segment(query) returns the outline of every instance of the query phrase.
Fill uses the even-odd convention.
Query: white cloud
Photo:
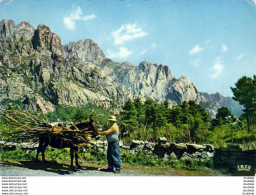
[[[221,47],[222,52],[225,53],[228,49],[228,48],[224,43]]]
[[[143,49],[140,53],[139,52],[137,56],[141,56],[145,54],[147,51],[145,48],[144,51]]]
[[[253,1],[256,6],[256,0],[253,0]]]
[[[240,61],[244,56],[244,54],[241,54],[237,56],[236,59],[238,61]]]
[[[147,35],[147,33],[145,32],[135,24],[123,24],[119,29],[113,32],[112,31],[112,36],[114,39],[114,45],[123,45],[125,42],[130,41],[134,39],[141,38]]]
[[[151,47],[154,49],[161,46],[159,46],[159,45],[154,42],[152,42]]]
[[[203,50],[199,45],[195,45],[189,52],[189,55],[193,55],[198,53],[202,51]]]
[[[200,65],[201,59],[197,58],[198,59],[195,59],[191,61],[190,62],[191,65],[195,67],[199,67]]]
[[[107,57],[110,58],[124,59],[130,56],[133,52],[128,49],[124,47],[120,47],[118,52],[114,52],[109,49],[107,51]]]
[[[224,65],[223,67],[221,59],[222,58],[219,57],[215,58],[215,61],[213,67],[212,66],[209,70],[211,74],[210,77],[213,78],[217,78],[222,72],[224,68]]]
[[[0,3],[2,3],[2,0],[0,0]]]
[[[82,21],[86,22],[90,20],[92,20],[96,18],[96,15],[94,14],[86,16],[82,16],[82,10],[78,5],[77,8],[71,12],[69,16],[63,18],[63,20],[65,27],[69,29],[70,30],[75,30],[75,22],[78,21]]]

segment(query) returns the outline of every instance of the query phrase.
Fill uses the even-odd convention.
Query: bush
[[[31,160],[35,159],[36,155],[36,151],[34,150],[25,150],[20,149],[16,150],[8,151],[2,150],[1,153],[1,159],[6,160],[4,159],[20,160]]]

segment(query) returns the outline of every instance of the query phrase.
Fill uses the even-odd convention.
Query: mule
[[[45,162],[45,151],[48,145],[49,145],[55,148],[70,148],[71,168],[74,168],[73,163],[74,155],[75,157],[76,168],[81,168],[81,167],[78,162],[78,146],[73,143],[62,138],[58,135],[51,135],[50,137],[45,134],[46,135],[40,136],[39,137],[39,145],[37,149],[36,161],[38,161],[38,157],[40,152],[42,153],[42,161]],[[97,137],[99,134],[94,121],[90,120],[89,122],[85,123],[80,123],[73,126],[68,127],[72,130],[77,130],[77,129],[81,130],[90,131],[91,135],[93,138],[97,138]]]

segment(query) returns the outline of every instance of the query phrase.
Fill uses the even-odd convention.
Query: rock
[[[213,158],[214,156],[214,152],[207,152],[207,156],[210,158]]]
[[[152,151],[154,150],[155,144],[154,143],[145,141],[145,145],[144,149],[146,149]]]
[[[238,104],[240,103],[234,100],[230,97],[225,97],[220,94],[221,93],[209,94],[205,93],[201,93],[201,94],[204,98],[206,102],[210,103],[210,106],[205,107],[207,110],[207,112],[211,112],[213,114],[209,115],[212,117],[210,118],[214,118],[217,113],[217,109],[221,107],[228,107],[231,112],[236,116],[238,117],[239,116],[243,113],[242,109],[242,105]]]
[[[182,150],[186,151],[188,149],[187,145],[183,143],[178,143],[180,144],[174,144],[173,147],[175,149]]]
[[[104,145],[104,141],[100,140],[96,140],[97,145]]]
[[[202,157],[202,153],[200,152],[196,152],[192,154],[193,158],[201,159]]]
[[[10,150],[15,150],[16,148],[16,147],[13,142],[8,142],[3,145],[3,149]]]
[[[203,152],[201,155],[201,158],[204,159],[208,159],[209,157],[207,154],[207,152]]]
[[[138,140],[132,140],[132,144],[136,145],[140,145],[145,144],[144,141]]]
[[[39,25],[37,29],[34,31],[34,35],[32,39],[32,44],[34,49],[42,48],[43,49],[50,50],[54,54],[58,56],[61,56],[62,54],[62,48],[61,41],[58,35],[55,34],[51,32],[49,27],[45,25]]]
[[[32,143],[31,146],[31,148],[35,149],[39,147],[39,143]]]
[[[130,149],[134,149],[143,150],[144,146],[145,143],[143,141],[139,140],[132,140],[132,144],[130,145]]]
[[[81,40],[77,42],[72,42],[65,46],[64,47],[65,53],[66,51],[66,56],[70,58],[71,57],[75,57],[80,60],[84,62],[90,62],[94,63],[99,64],[104,60],[105,60],[105,56],[103,52],[93,40],[89,39],[85,40]]]
[[[14,20],[4,20],[0,21],[0,39],[5,40],[8,38],[11,38],[13,36],[15,24],[13,21]]]
[[[171,149],[170,148],[170,143],[166,142],[168,143],[163,143],[165,144],[161,143],[161,146],[167,150]]]
[[[204,151],[202,150],[206,149],[206,147],[202,145],[194,144],[187,144],[187,149],[188,147],[187,151],[190,153],[193,153],[199,150]]]
[[[130,146],[128,146],[122,145],[121,148],[125,150],[130,150]]]
[[[164,143],[168,141],[166,137],[160,137],[158,141],[160,142],[164,142]]]

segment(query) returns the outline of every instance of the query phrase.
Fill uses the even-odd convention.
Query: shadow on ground
[[[98,170],[98,167],[90,166],[84,165],[86,166],[81,166],[81,168],[80,169],[70,168],[72,167],[68,164],[61,164],[53,160],[49,161],[43,162],[40,161],[38,162],[32,161],[3,161],[2,160],[1,165],[8,166],[13,166],[31,169],[32,170],[42,170],[44,171],[56,173],[62,175],[66,175],[71,174],[74,172],[82,170]]]

